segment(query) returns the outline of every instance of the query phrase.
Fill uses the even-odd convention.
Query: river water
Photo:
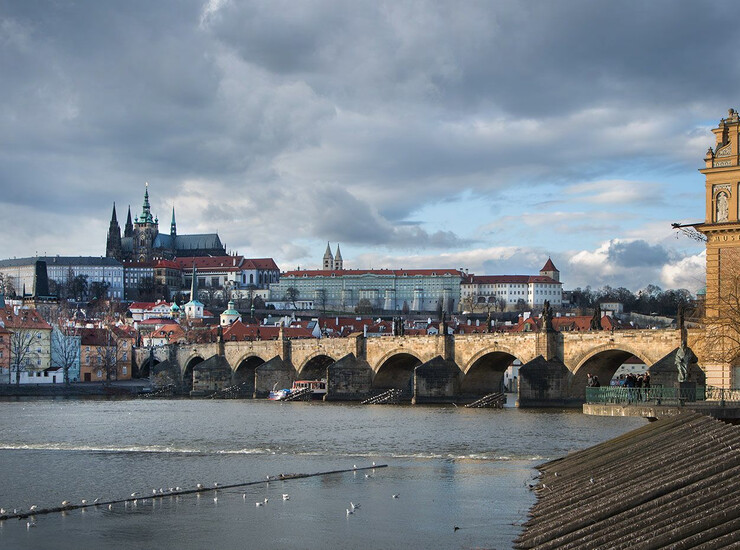
[[[445,406],[369,406],[335,403],[281,403],[258,400],[151,400],[40,399],[0,401],[0,506],[7,509],[58,506],[63,500],[124,499],[136,491],[151,495],[152,489],[258,481],[283,473],[312,473],[387,463],[373,472],[348,472],[191,495],[139,500],[136,506],[123,504],[36,516],[35,527],[27,527],[27,520],[0,521],[0,548],[262,548],[378,548],[510,548],[535,497],[527,487],[540,463],[609,439],[644,424],[644,419],[588,417],[576,410],[468,409]],[[352,515],[346,515],[351,502],[362,504]]]

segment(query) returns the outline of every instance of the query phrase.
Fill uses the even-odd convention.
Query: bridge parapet
[[[519,360],[524,364],[537,357],[537,333],[486,333],[484,334],[473,334],[455,335],[454,341],[455,361],[463,372],[467,372],[474,363],[482,357],[490,353],[500,352],[508,354]]]
[[[414,356],[423,363],[428,361],[437,356],[444,356],[445,350],[444,336],[438,335],[424,335],[420,336],[387,336],[366,338],[366,361],[376,373],[386,360],[394,355],[407,354]]]
[[[642,329],[640,330],[571,332],[561,332],[563,343],[563,361],[572,373],[576,373],[586,361],[600,353],[615,350],[627,352],[637,357],[649,366],[653,364],[681,345],[679,331],[672,329],[650,330]]]

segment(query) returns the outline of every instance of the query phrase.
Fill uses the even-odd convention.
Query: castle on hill
[[[158,218],[152,215],[149,201],[148,183],[145,192],[142,213],[132,221],[130,206],[122,237],[114,203],[106,244],[106,257],[114,258],[119,261],[148,262],[158,259],[171,259],[177,257],[216,256],[226,256],[226,250],[217,233],[181,235],[177,235],[174,206],[172,210],[170,233],[159,233]]]

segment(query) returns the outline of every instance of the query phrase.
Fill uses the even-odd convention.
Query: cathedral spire
[[[115,204],[114,201],[112,212],[106,243],[106,257],[120,259],[122,251],[120,229],[117,219]]]
[[[330,270],[334,269],[334,258],[331,251],[329,242],[328,241],[325,253],[323,257],[323,270]]]
[[[146,182],[146,185],[144,199],[142,213],[139,219],[139,223],[154,223],[154,220],[152,216],[151,211],[148,192],[148,182]]]
[[[124,237],[133,237],[133,225],[131,215],[131,208],[129,204],[128,209],[128,211],[127,218],[124,231]]]
[[[337,249],[336,253],[334,257],[334,265],[333,269],[336,270],[343,270],[343,261],[341,253],[339,246],[339,244],[337,244]]]
[[[175,210],[174,205],[172,209],[171,226],[171,231],[170,233],[172,237],[176,236],[176,227],[175,214]]]

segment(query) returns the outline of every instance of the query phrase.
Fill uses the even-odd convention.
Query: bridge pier
[[[270,391],[275,387],[278,389],[286,388],[290,388],[296,379],[296,371],[293,365],[277,356],[255,368],[255,385],[254,398],[261,398],[268,397]]]
[[[440,355],[431,360],[416,367],[413,375],[414,379],[413,388],[412,404],[426,403],[454,402],[460,394],[460,383],[461,371],[454,361],[447,360]]]
[[[571,386],[573,375],[564,363],[559,358],[554,358],[548,361],[541,355],[519,368],[519,391],[517,403],[517,407],[580,407],[585,401],[585,395],[580,399],[571,397]]]
[[[327,393],[324,400],[344,400],[349,401],[366,399],[372,392],[372,384],[373,370],[365,360],[358,359],[352,354],[348,354],[327,367],[326,371],[327,385]]]

